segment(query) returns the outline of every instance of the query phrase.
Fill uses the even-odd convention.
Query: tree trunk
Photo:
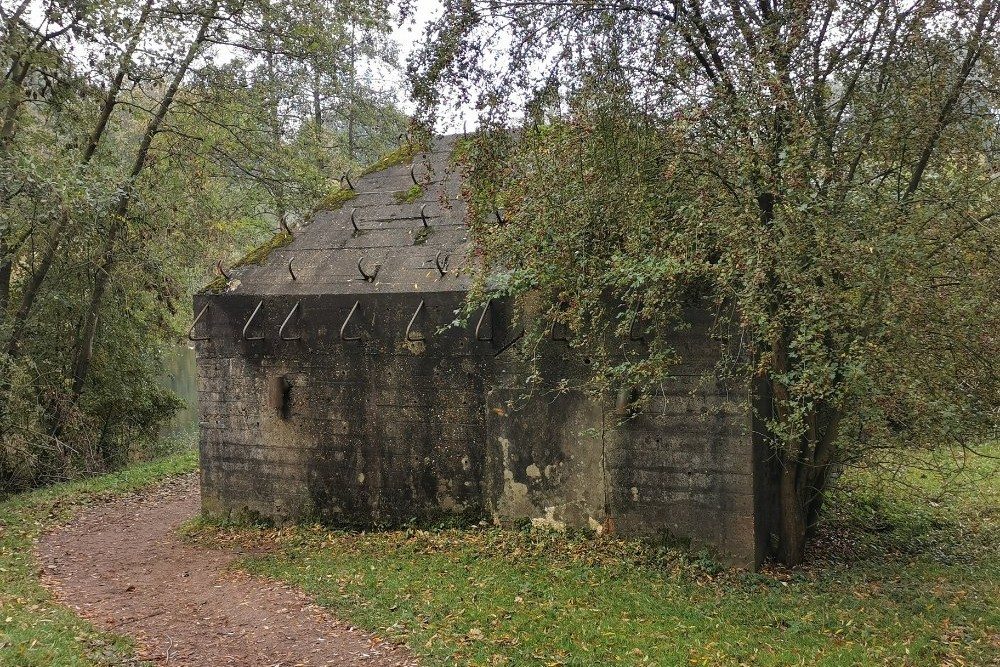
[[[780,480],[779,495],[779,508],[780,516],[778,554],[779,560],[788,566],[796,566],[804,561],[806,538],[806,512],[797,482],[802,464],[794,460],[781,460],[783,468]]]
[[[72,390],[74,399],[80,396],[92,361],[99,311],[109,283],[115,260],[115,247],[118,237],[124,230],[135,182],[145,166],[151,144],[163,124],[183,80],[205,41],[210,26],[214,20],[219,0],[214,0],[207,12],[203,14],[198,33],[188,49],[153,116],[148,123],[130,173],[110,215],[111,227],[105,242],[90,304],[84,316],[83,330],[78,346],[74,365]]]
[[[325,170],[326,162],[326,158],[324,142],[324,129],[323,125],[324,121],[323,115],[321,89],[321,78],[318,68],[313,66],[313,88],[312,92],[314,133],[314,138],[316,146],[317,164],[321,171]]]
[[[813,411],[806,416],[806,431],[792,440],[784,440],[772,433],[768,437],[779,467],[772,496],[777,518],[769,529],[777,535],[778,543],[773,556],[790,567],[804,562],[808,536],[813,533],[818,520],[827,485],[830,479],[829,470],[835,459],[840,411],[828,403],[817,400]],[[785,336],[780,336],[771,348],[772,376],[763,382],[755,383],[755,391],[767,395],[754,397],[754,406],[762,406],[766,413],[765,418],[775,419],[781,424],[789,419],[789,408],[793,400],[786,386],[773,378],[787,374],[791,366]]]
[[[355,110],[356,88],[356,31],[354,21],[352,17],[351,39],[348,80],[348,156],[352,163],[355,159],[356,146],[355,133]]]

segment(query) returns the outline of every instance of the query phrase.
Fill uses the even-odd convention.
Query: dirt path
[[[378,667],[416,666],[416,662],[398,647],[377,640],[336,620],[292,588],[226,570],[235,555],[185,544],[175,534],[176,527],[198,511],[197,477],[191,476],[174,481],[154,491],[88,509],[69,525],[44,536],[37,547],[45,582],[62,602],[99,625],[136,638],[141,658],[160,664],[206,667],[220,665],[258,666],[324,665]]]

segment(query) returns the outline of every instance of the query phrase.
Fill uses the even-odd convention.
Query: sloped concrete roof
[[[317,211],[310,224],[299,230],[290,245],[272,250],[263,263],[233,269],[224,293],[258,295],[366,294],[467,291],[469,279],[464,270],[469,256],[465,203],[461,199],[461,177],[452,161],[458,135],[433,139],[429,151],[417,154],[413,161],[364,176],[350,178],[357,196],[335,211]],[[414,185],[414,178],[422,187],[422,194],[411,202],[403,201],[403,197]],[[358,262],[369,276],[377,270],[374,280],[365,280],[358,268]],[[438,264],[445,270],[442,276]]]

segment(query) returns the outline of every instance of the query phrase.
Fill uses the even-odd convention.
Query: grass
[[[100,631],[56,602],[40,582],[38,566],[33,554],[34,542],[44,530],[69,520],[81,509],[92,503],[104,501],[112,497],[150,487],[168,477],[192,471],[197,467],[196,453],[188,451],[107,475],[15,496],[0,503],[0,667],[136,664],[132,644],[125,638]]]
[[[760,573],[722,569],[708,557],[654,544],[525,529],[409,530],[367,533],[331,532],[317,526],[277,529],[201,524],[189,529],[191,539],[243,546],[255,554],[237,562],[242,569],[299,586],[336,614],[374,632],[404,642],[429,665],[1000,665],[1000,467],[995,459],[975,457],[968,462],[981,481],[930,502],[905,490],[907,480],[929,485],[915,470],[889,484],[862,472],[851,472],[831,502],[832,510],[810,566],[794,570],[772,568]]]

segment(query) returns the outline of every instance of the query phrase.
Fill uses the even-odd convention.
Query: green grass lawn
[[[378,634],[405,642],[429,665],[873,665],[1000,665],[1000,467],[994,459],[970,456],[969,468],[978,480],[944,495],[915,470],[889,481],[858,472],[846,474],[810,566],[792,571],[773,568],[760,574],[719,568],[709,557],[632,541],[499,528],[423,530],[364,533],[331,532],[318,527],[274,529],[197,524],[189,528],[191,539],[256,548],[256,554],[238,562],[243,569],[300,586],[336,614]],[[925,488],[918,496],[908,489],[914,484]]]
[[[39,566],[33,555],[34,541],[45,529],[68,520],[83,507],[118,495],[152,486],[168,477],[196,470],[197,454],[189,451],[108,475],[16,496],[0,503],[0,666],[55,666],[136,664],[131,644],[127,639],[99,631],[55,602],[39,581]]]

